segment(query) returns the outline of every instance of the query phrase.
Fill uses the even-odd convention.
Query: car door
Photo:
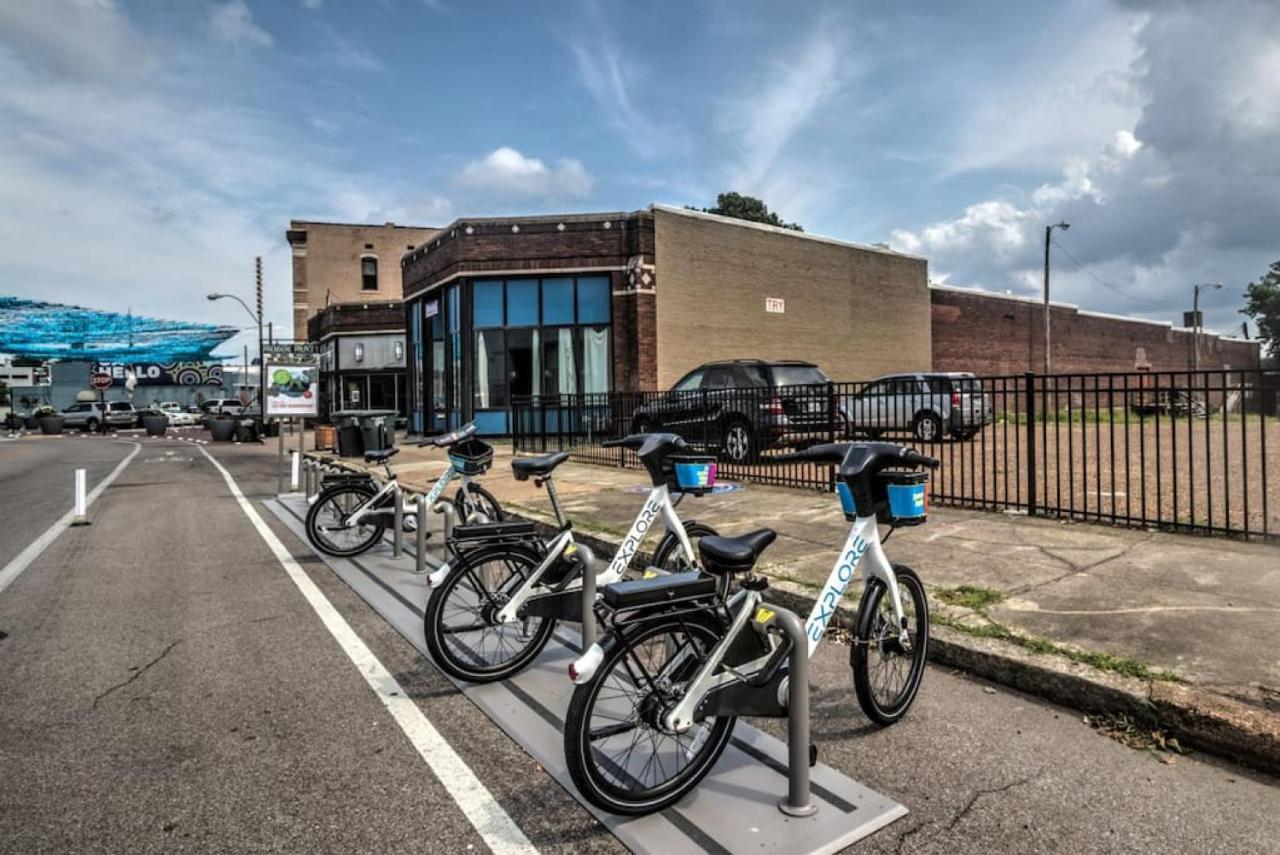
[[[87,414],[89,405],[84,403],[78,403],[65,408],[63,412],[64,420],[64,427],[82,427],[87,421]]]
[[[654,401],[653,416],[652,420],[656,427],[678,433],[686,430],[700,408],[701,400],[701,386],[707,370],[701,367],[686,375],[670,390],[660,396]]]
[[[728,415],[732,410],[730,399],[734,385],[733,365],[713,365],[708,368],[701,385],[701,393],[695,403],[694,417],[687,423],[685,438],[705,443],[718,443]]]

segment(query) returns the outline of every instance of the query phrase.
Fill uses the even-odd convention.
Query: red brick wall
[[[934,371],[970,371],[982,375],[1014,374],[1043,369],[1043,305],[1022,299],[933,287],[931,291],[932,317],[932,354]],[[1155,323],[1089,314],[1067,306],[1053,306],[1051,317],[1051,369],[1056,373],[1115,372],[1135,371],[1143,361],[1151,371],[1180,371],[1191,367],[1193,334]],[[1200,337],[1200,368],[1257,368],[1260,363],[1258,343],[1226,339],[1207,333]]]

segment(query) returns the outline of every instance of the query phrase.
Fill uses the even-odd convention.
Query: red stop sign
[[[104,391],[112,385],[112,377],[108,372],[98,371],[91,374],[91,385],[95,390]]]

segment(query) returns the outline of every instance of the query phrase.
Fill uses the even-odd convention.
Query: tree
[[[1256,282],[1249,283],[1246,288],[1246,306],[1240,311],[1254,321],[1257,328],[1257,337],[1263,342],[1266,353],[1273,357],[1280,357],[1280,261],[1271,263],[1269,271]]]
[[[770,211],[762,200],[734,192],[718,194],[715,206],[701,209],[691,208],[708,213],[760,223],[803,232],[803,228],[800,224],[784,222],[775,212]]]

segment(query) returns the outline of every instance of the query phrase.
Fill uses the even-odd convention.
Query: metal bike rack
[[[415,561],[415,573],[424,574],[428,572],[428,567],[426,559],[427,525],[428,513],[427,498],[426,494],[419,494],[416,499],[417,517],[417,524],[415,532],[415,544],[416,548]]]
[[[818,807],[810,800],[810,727],[808,661],[808,641],[802,621],[793,611],[770,604],[769,608],[775,612],[775,621],[792,641],[792,647],[789,654],[788,689],[788,796],[778,804],[779,810],[791,817],[810,817],[817,813]]]
[[[400,558],[403,553],[403,538],[404,504],[403,492],[398,488],[393,491],[393,558]]]
[[[583,576],[582,593],[582,613],[581,634],[582,638],[581,649],[584,654],[597,640],[597,629],[594,610],[597,590],[596,577],[596,568],[593,554],[588,551],[584,557],[582,576]],[[584,545],[578,545],[578,549],[584,549]]]
[[[435,512],[440,514],[444,517],[442,543],[445,543],[451,537],[453,529],[456,523],[457,516],[456,511],[452,503],[441,500],[436,503],[433,509]]]

